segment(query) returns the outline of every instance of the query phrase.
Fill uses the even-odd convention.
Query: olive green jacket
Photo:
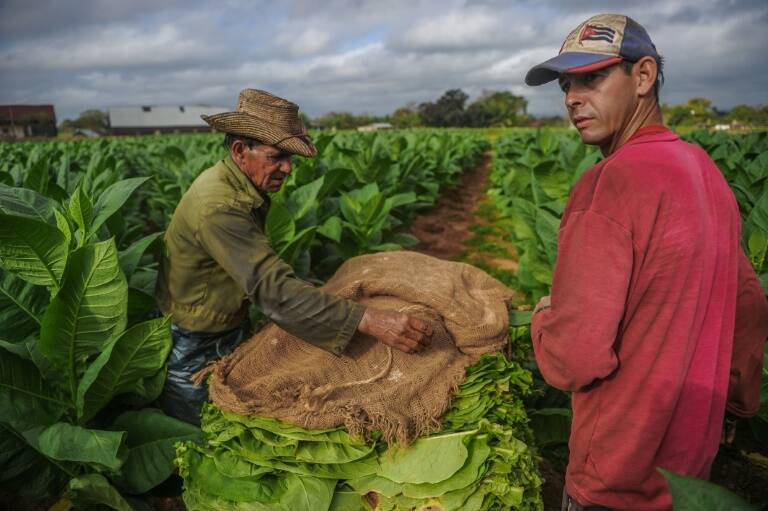
[[[270,245],[264,229],[268,204],[229,156],[202,173],[185,193],[175,211],[165,236],[166,253],[161,262],[156,293],[161,312],[172,315],[174,323],[186,330],[204,332],[220,332],[241,326],[247,314],[248,300],[252,301],[268,318],[290,333],[320,347],[338,354],[342,352],[355,332],[364,312],[364,306],[327,294],[296,277],[291,267],[279,257]]]

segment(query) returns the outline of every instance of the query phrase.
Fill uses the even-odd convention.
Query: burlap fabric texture
[[[353,435],[368,436],[379,429],[386,440],[407,443],[420,436],[439,430],[441,417],[449,407],[452,394],[464,378],[465,368],[475,362],[482,354],[501,351],[508,336],[508,315],[506,303],[512,296],[511,290],[479,269],[463,263],[449,262],[414,252],[400,251],[361,256],[348,260],[322,288],[326,291],[373,307],[403,311],[432,322],[436,330],[429,348],[418,354],[407,354],[387,347],[371,337],[357,334],[341,356],[334,355],[292,336],[273,324],[268,325],[230,355],[210,368],[209,394],[213,402],[223,410],[243,415],[255,414],[272,417],[310,429],[323,429],[344,425]]]

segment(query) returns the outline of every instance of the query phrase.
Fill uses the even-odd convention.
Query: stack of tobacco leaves
[[[486,355],[467,370],[467,377],[456,394],[451,408],[443,419],[443,431],[418,439],[409,446],[386,445],[376,437],[367,440],[353,438],[342,428],[327,430],[307,430],[272,419],[258,416],[245,417],[221,411],[211,404],[204,409],[202,425],[207,440],[201,445],[190,442],[179,445],[177,462],[185,485],[184,501],[189,510],[380,511],[420,510],[465,511],[505,510],[509,509],[542,510],[539,492],[540,480],[522,399],[532,385],[530,373],[499,355]]]

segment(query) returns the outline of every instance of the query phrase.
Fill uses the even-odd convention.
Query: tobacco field
[[[80,509],[152,510],[156,490],[178,471],[184,482],[184,502],[189,509],[381,511],[423,509],[462,510],[542,509],[540,457],[562,453],[569,426],[568,396],[544,385],[530,356],[529,309],[549,291],[557,250],[558,226],[570,189],[583,172],[600,159],[599,152],[583,145],[574,132],[553,130],[507,130],[490,134],[481,130],[415,130],[368,134],[346,132],[314,134],[320,157],[295,160],[290,179],[273,197],[265,226],[272,245],[303,279],[319,284],[349,258],[366,253],[415,247],[420,241],[407,230],[413,218],[436,205],[441,195],[492,151],[488,199],[502,223],[504,240],[514,245],[517,269],[502,280],[520,294],[511,317],[512,358],[487,355],[470,368],[442,422],[443,430],[405,447],[353,438],[344,429],[309,431],[265,417],[242,417],[206,406],[201,429],[172,418],[152,407],[165,379],[165,361],[171,349],[170,317],[157,317],[154,292],[162,234],[178,201],[198,174],[226,155],[221,135],[177,135],[0,144],[0,488],[28,499]],[[768,292],[768,133],[733,134],[697,132],[685,136],[708,151],[732,187],[741,211],[744,248]],[[761,410],[746,426],[756,443],[768,450],[768,365],[764,370]],[[686,488],[700,483],[670,476],[671,484]]]

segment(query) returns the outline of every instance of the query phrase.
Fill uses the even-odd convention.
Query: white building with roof
[[[111,133],[117,135],[137,135],[144,134],[186,132],[209,132],[213,129],[201,119],[200,115],[210,115],[227,111],[227,108],[196,105],[190,106],[183,105],[179,106],[136,106],[110,107],[108,111]]]

